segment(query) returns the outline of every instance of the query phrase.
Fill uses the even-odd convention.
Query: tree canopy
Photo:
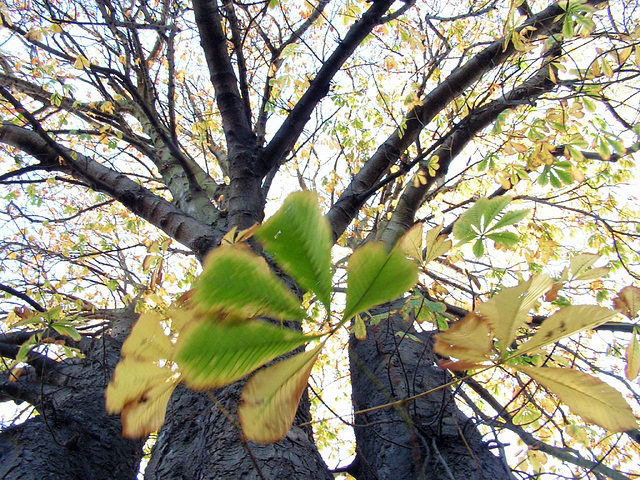
[[[635,161],[640,145],[640,9],[634,0],[368,1],[104,0],[7,0],[0,4],[0,223],[0,290],[4,291],[0,338],[0,401],[21,405],[0,433],[3,477],[135,478],[150,433],[156,445],[147,457],[146,478],[329,478],[333,472],[358,478],[527,478],[539,476],[629,479],[640,475],[639,387],[640,228]]]

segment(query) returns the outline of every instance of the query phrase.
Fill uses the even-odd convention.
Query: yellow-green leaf
[[[464,361],[473,362],[483,362],[492,351],[492,339],[489,328],[486,321],[481,317],[470,312],[462,321],[457,322],[446,331],[438,334],[434,336],[435,340],[434,351],[442,356],[451,356]]]
[[[425,265],[440,256],[449,251],[453,243],[445,236],[439,234],[442,230],[443,226],[439,226],[428,231],[426,236],[424,261]]]
[[[238,415],[245,438],[249,440],[261,443],[267,443],[279,441],[285,436],[293,423],[300,399],[306,387],[313,366],[323,346],[322,343],[313,349],[300,353],[285,360],[262,370],[252,377],[246,385],[242,393],[242,402],[238,409]]]
[[[255,236],[283,269],[288,274],[303,288],[314,292],[325,307],[330,310],[331,281],[332,277],[331,260],[332,233],[328,222],[322,214],[316,195],[311,192],[295,192],[288,196],[281,208],[255,232]]]
[[[206,310],[220,310],[248,318],[264,315],[280,319],[301,319],[304,315],[299,300],[269,268],[265,261],[247,249],[234,245],[227,245],[216,248],[206,260],[204,270],[196,285],[195,301],[197,307]]]
[[[62,335],[68,336],[69,337],[76,341],[80,341],[82,337],[73,326],[59,322],[55,322],[50,326]]]
[[[553,282],[548,275],[538,275],[515,287],[504,289],[486,302],[480,304],[477,309],[487,320],[495,336],[500,343],[500,348],[503,353],[514,339],[517,331],[528,319],[528,313],[540,297],[551,288]]]
[[[423,227],[421,223],[418,223],[408,230],[398,241],[398,248],[408,257],[414,259],[420,263],[422,263],[422,237]]]
[[[353,328],[354,336],[359,340],[366,340],[366,326],[363,320],[360,315],[356,315],[354,319],[354,323]]]
[[[573,279],[576,279],[579,275],[583,273],[595,263],[601,256],[597,254],[581,254],[573,257],[570,261],[570,265],[569,269]]]
[[[151,311],[142,314],[134,326],[130,334],[123,344],[121,351],[121,355],[134,357],[143,360],[148,360],[152,362],[156,362],[161,359],[172,359],[173,353],[174,345],[165,333],[161,323],[162,317],[158,312]]]
[[[600,426],[612,432],[621,432],[637,428],[637,422],[631,409],[621,394],[615,389],[597,378],[582,372],[566,368],[544,367],[531,367],[521,366],[516,368],[527,375],[552,392],[563,402],[568,405],[572,412],[580,416],[586,421]]]
[[[78,55],[74,63],[74,68],[82,70],[83,69],[90,67],[91,63],[90,62],[87,58],[82,55]]]
[[[173,390],[177,383],[177,375],[168,366],[162,367],[146,361],[142,361],[132,358],[126,358],[118,363],[106,391],[106,409],[111,415],[122,411],[123,436],[130,438],[137,438],[142,437],[158,429],[163,424],[167,404]]]
[[[627,317],[632,319],[637,315],[640,308],[640,288],[632,286],[627,286],[621,290],[613,301],[614,307]]]
[[[417,265],[407,259],[402,251],[396,248],[389,252],[384,244],[375,242],[369,242],[354,252],[350,259],[347,269],[348,277],[347,281],[346,304],[343,319],[347,320],[360,313],[374,306],[394,299],[413,287],[417,281]]]
[[[176,359],[183,377],[183,381],[192,388],[198,389],[215,388],[229,384],[245,376],[268,362],[305,344],[317,337],[305,336],[300,332],[260,321],[242,322],[235,323],[204,320],[178,340]]]
[[[579,305],[577,306],[568,306],[556,312],[545,320],[531,339],[519,347],[516,352],[517,355],[534,350],[543,346],[557,341],[568,336],[583,330],[593,328],[611,319],[616,315],[615,311],[603,307],[592,305]]]
[[[625,356],[627,364],[625,368],[625,374],[628,380],[634,380],[640,373],[640,343],[638,342],[637,335],[634,333],[628,347],[627,347]]]
[[[600,267],[598,268],[593,268],[582,272],[574,277],[573,280],[579,280],[584,281],[597,279],[607,275],[611,269],[608,267]]]

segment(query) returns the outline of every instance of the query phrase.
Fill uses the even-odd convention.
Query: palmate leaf
[[[528,312],[542,295],[551,288],[553,282],[549,276],[541,274],[515,287],[504,289],[486,302],[479,304],[477,310],[488,322],[495,336],[500,343],[500,350],[504,353],[514,339],[517,331],[528,319]]]
[[[167,403],[178,381],[177,376],[168,365],[161,367],[148,361],[125,357],[117,365],[106,391],[106,409],[111,414],[121,412],[123,431],[123,436],[130,438],[139,438],[145,436],[161,427],[164,421]]]
[[[343,316],[344,321],[374,306],[394,299],[413,287],[417,281],[417,265],[406,258],[402,251],[396,248],[389,252],[383,243],[369,242],[354,252],[349,261],[347,269],[348,277],[347,281],[346,304]]]
[[[568,405],[572,412],[580,416],[586,421],[600,426],[612,432],[619,432],[636,429],[637,422],[631,409],[621,394],[612,387],[595,377],[572,369],[551,367],[531,367],[521,366],[516,368],[530,377],[553,393],[563,402]]]
[[[184,382],[190,387],[196,389],[216,388],[229,384],[241,378],[274,359],[309,342],[318,337],[306,336],[297,331],[281,327],[261,321],[235,322],[224,322],[204,320],[178,340],[176,359],[180,368]]]
[[[513,225],[523,219],[528,215],[529,211],[527,208],[523,210],[519,210],[506,212],[493,226],[492,224],[490,231],[498,230],[505,227]]]
[[[304,315],[299,300],[269,268],[265,260],[246,249],[235,245],[219,246],[208,256],[202,273],[196,285],[194,300],[196,307],[203,310],[222,310],[240,317],[248,318],[262,315],[280,319],[301,319]]]
[[[288,196],[281,208],[255,232],[255,236],[273,256],[278,265],[303,288],[314,292],[325,307],[329,310],[332,277],[331,262],[332,233],[327,221],[321,213],[316,195],[310,192],[297,192]]]
[[[603,307],[592,305],[580,305],[576,306],[568,306],[558,311],[546,319],[539,328],[533,337],[528,341],[520,345],[516,352],[516,355],[531,351],[559,340],[568,336],[586,329],[593,328],[609,320],[615,316],[616,312]]]
[[[452,243],[445,235],[439,235],[443,227],[439,226],[428,231],[426,235],[425,244],[424,261],[425,265],[447,252],[451,249]]]
[[[255,374],[246,384],[242,393],[242,402],[238,409],[238,415],[245,438],[249,440],[261,443],[268,443],[281,440],[287,433],[293,423],[300,399],[306,387],[313,366],[324,344],[322,343],[313,349],[297,354],[274,365],[268,367]]]

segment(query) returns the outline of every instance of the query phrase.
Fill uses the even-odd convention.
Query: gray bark
[[[136,478],[142,453],[143,440],[134,441],[122,438],[120,417],[106,414],[104,402],[104,392],[119,356],[121,341],[105,335],[90,346],[84,359],[63,362],[53,375],[49,375],[48,379],[55,378],[57,386],[42,388],[45,393],[38,408],[40,414],[19,425],[8,428],[0,432],[0,477],[4,480],[114,480],[131,480]]]
[[[164,427],[159,432],[158,439],[145,473],[145,480],[173,480],[238,479],[247,480],[332,479],[314,443],[310,428],[303,429],[294,426],[282,441],[273,444],[263,445],[242,442],[240,431],[213,402],[206,394],[178,388],[170,402]],[[231,413],[234,418],[242,386],[243,381],[213,392],[213,394],[227,412]],[[303,399],[294,424],[308,421],[309,402]]]
[[[499,480],[511,478],[502,461],[489,450],[473,422],[456,407],[450,389],[444,389],[395,408],[386,408],[355,416],[357,451],[356,460],[349,472],[359,480],[400,480],[419,479],[442,480]],[[450,375],[435,365],[435,355],[431,349],[431,334],[416,331],[396,313],[375,326],[368,326],[366,341],[350,340],[350,354],[354,410],[361,410],[399,400],[433,389],[450,380]],[[408,333],[418,338],[419,342],[402,335]]]

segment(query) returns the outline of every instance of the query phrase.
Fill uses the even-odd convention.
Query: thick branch
[[[382,17],[392,4],[394,0],[378,0],[363,14],[362,18],[352,25],[344,39],[336,48],[329,58],[325,61],[307,90],[288,116],[265,149],[259,173],[263,176],[272,168],[280,165],[302,132],[313,111],[322,98],[328,93],[331,81],[337,72],[376,25],[380,23]]]
[[[133,212],[151,223],[193,251],[201,258],[218,243],[223,233],[196,220],[173,205],[132,180],[124,174],[114,171],[83,155],[57,144],[45,134],[48,141],[36,132],[10,124],[3,124],[0,128],[0,143],[5,143],[21,150],[37,159],[43,164],[68,173],[89,185],[94,189],[106,193],[123,204]]]
[[[383,143],[357,174],[328,213],[328,218],[332,226],[335,239],[341,235],[367,199],[363,194],[369,190],[418,137],[420,133],[442,109],[487,72],[504,62],[515,50],[512,41],[505,46],[505,39],[501,38],[471,58],[468,62],[454,70],[446,79],[429,93],[421,104],[413,108],[407,115],[402,132],[398,129]],[[565,14],[563,8],[558,4],[554,4],[530,19],[519,27],[518,31],[531,27],[535,29],[524,35],[530,41],[544,34],[551,34],[560,30],[562,22],[556,21],[558,16]]]

